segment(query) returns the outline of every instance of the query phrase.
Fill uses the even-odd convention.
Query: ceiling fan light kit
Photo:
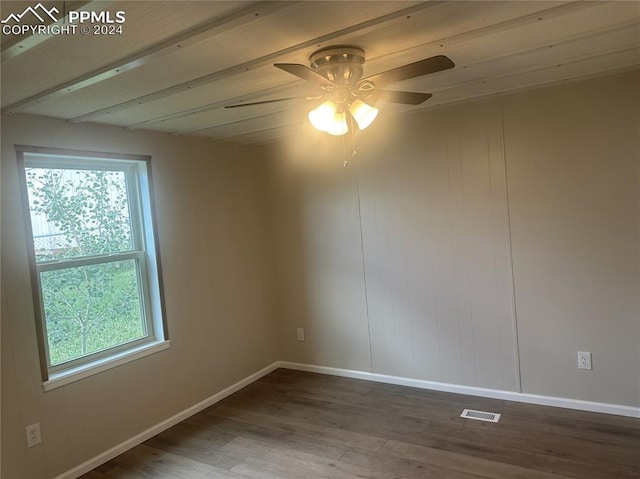
[[[316,85],[323,91],[321,104],[309,112],[308,117],[312,125],[319,130],[337,136],[345,135],[349,130],[348,115],[354,120],[360,130],[365,130],[375,119],[380,111],[374,106],[379,101],[413,105],[418,105],[430,98],[432,94],[424,93],[381,90],[380,86],[433,73],[452,68],[456,65],[447,56],[439,55],[405,65],[362,79],[364,71],[363,66],[365,62],[364,50],[358,47],[349,45],[338,45],[323,48],[314,52],[309,58],[311,68],[301,64],[279,63],[274,66]],[[290,100],[291,98],[273,100],[226,106],[230,108]],[[317,98],[307,98],[307,100],[317,100]]]
[[[319,106],[309,112],[308,117],[311,124],[317,129],[328,133],[332,135],[339,136],[346,134],[349,130],[347,124],[346,111],[338,111],[338,105],[331,100],[327,100]]]
[[[367,104],[360,99],[356,99],[348,105],[348,110],[344,109],[345,103],[338,104],[332,100],[326,100],[319,106],[309,112],[308,117],[312,125],[317,129],[328,133],[332,135],[339,136],[346,134],[349,130],[347,120],[347,110],[355,121],[361,131],[369,126],[376,117],[379,111],[378,109]]]
[[[352,116],[356,122],[361,131],[369,126],[375,119],[379,113],[378,109],[370,105],[359,99],[355,99],[350,105],[349,110]]]

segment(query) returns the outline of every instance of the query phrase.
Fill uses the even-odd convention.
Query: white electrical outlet
[[[39,422],[26,427],[26,438],[28,447],[32,447],[42,442],[41,435],[40,426]]]
[[[305,341],[304,330],[303,328],[297,328],[297,340],[300,341]]]
[[[578,351],[578,369],[592,370],[591,352],[588,352]]]

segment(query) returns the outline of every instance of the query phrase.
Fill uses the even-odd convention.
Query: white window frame
[[[169,346],[167,326],[165,320],[161,268],[158,243],[155,231],[155,215],[152,191],[150,157],[141,155],[116,154],[16,145],[22,192],[27,244],[29,256],[34,308],[43,384],[45,390],[49,390],[164,349]],[[83,170],[122,171],[125,175],[133,245],[133,249],[128,251],[37,262],[36,258],[26,176],[26,168],[43,168]],[[48,343],[47,329],[40,279],[41,273],[71,268],[119,262],[133,259],[136,265],[143,323],[146,334],[142,338],[55,365],[51,365]]]

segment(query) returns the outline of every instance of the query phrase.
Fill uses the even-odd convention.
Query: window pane
[[[30,211],[36,257],[37,262],[56,259],[129,251],[134,249],[125,171],[80,170],[45,168],[26,168],[26,173]]]
[[[146,328],[142,317],[136,260],[127,260],[95,265],[42,272],[40,276],[51,365],[55,365],[147,336]]]

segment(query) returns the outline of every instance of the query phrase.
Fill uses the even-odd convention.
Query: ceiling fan
[[[224,108],[236,108],[304,98],[310,101],[324,100],[318,107],[309,112],[309,120],[318,129],[333,135],[343,135],[348,132],[347,113],[354,119],[360,129],[364,129],[372,123],[379,111],[374,105],[379,101],[412,105],[418,105],[429,99],[433,95],[426,93],[386,90],[380,88],[392,83],[449,69],[455,66],[454,62],[446,56],[438,55],[392,69],[363,79],[364,49],[355,46],[345,45],[337,45],[319,49],[309,57],[311,68],[301,64],[289,63],[276,63],[274,66],[314,84],[322,90],[321,95],[310,97],[293,97],[230,105]]]

